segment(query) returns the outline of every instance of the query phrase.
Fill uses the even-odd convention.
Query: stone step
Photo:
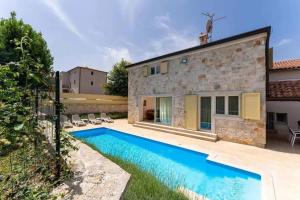
[[[136,122],[135,124],[146,126],[157,127],[157,128],[161,128],[165,129],[170,130],[178,131],[186,133],[194,134],[198,135],[199,134],[210,137],[214,137],[217,138],[217,134],[212,133],[203,131],[188,130],[188,129],[174,127],[165,125],[152,123],[148,122]]]
[[[215,142],[217,139],[216,135],[215,134],[207,135],[210,133],[205,133],[198,131],[194,131],[198,133],[197,134],[193,133],[190,133],[179,130],[174,130],[169,128],[165,128],[166,126],[161,127],[153,126],[152,125],[154,124],[148,123],[144,124],[138,123],[134,123],[133,126],[141,128],[143,128],[157,131],[169,133],[183,136],[193,138],[209,141]]]

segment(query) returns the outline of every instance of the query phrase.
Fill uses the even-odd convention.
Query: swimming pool
[[[72,132],[76,138],[81,139],[93,145],[102,152],[106,154],[112,155],[131,162],[143,169],[151,173],[170,187],[184,186],[186,188],[206,197],[210,200],[256,200],[260,199],[261,193],[261,179],[260,175],[250,172],[207,160],[208,155],[203,153],[198,152],[167,144],[106,128],[96,128],[87,130]]]

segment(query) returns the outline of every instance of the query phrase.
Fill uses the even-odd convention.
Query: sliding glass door
[[[211,128],[211,97],[201,97],[201,100],[200,105],[201,103],[200,110],[200,128],[202,129],[206,129],[210,130]]]
[[[172,98],[170,97],[156,97],[156,105],[155,118],[155,122],[158,123],[169,125],[171,125],[172,115]]]

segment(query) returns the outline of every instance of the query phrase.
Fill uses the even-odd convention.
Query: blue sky
[[[300,1],[294,0],[253,0],[249,1],[239,0],[88,0],[84,1],[80,0],[0,0],[0,17],[7,18],[12,10],[17,11],[17,17],[22,18],[25,22],[30,24],[37,30],[42,32],[54,57],[54,70],[67,70],[79,65],[88,66],[102,70],[109,71],[114,63],[124,58],[133,62],[198,45],[199,32],[204,31],[206,19],[200,12],[212,12],[219,16],[227,16],[224,20],[215,23],[213,39],[216,40],[266,26],[272,25],[271,44],[274,48],[274,60],[278,60],[294,58],[300,58]]]

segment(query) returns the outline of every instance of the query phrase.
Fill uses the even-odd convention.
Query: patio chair
[[[72,123],[76,126],[86,126],[86,123],[80,119],[79,115],[77,113],[76,115],[72,115]]]
[[[90,123],[97,125],[102,123],[102,121],[97,119],[96,118],[94,114],[88,114],[88,119]]]
[[[296,130],[292,129],[289,127],[289,131],[290,135],[289,134],[289,139],[292,145],[293,147],[296,139],[300,139],[300,130]]]
[[[106,113],[101,113],[101,117],[100,118],[103,122],[112,123],[114,122],[113,119],[111,119],[108,115],[107,117]]]
[[[73,126],[69,119],[64,115],[61,115],[60,118],[61,127],[66,128],[73,128]]]

